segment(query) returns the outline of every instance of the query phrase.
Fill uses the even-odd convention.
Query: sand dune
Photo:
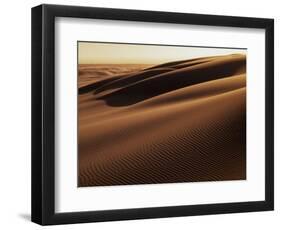
[[[114,75],[114,76],[118,75],[127,74],[132,72],[141,70],[151,65],[136,65],[132,64],[128,65],[108,65],[98,64],[92,65],[86,64],[82,64],[78,66],[80,67],[78,71],[79,77],[78,85],[79,83],[79,88],[94,82],[97,81],[103,80]]]
[[[238,54],[200,58],[167,63],[151,67],[140,66],[132,71],[113,74],[110,66],[98,80],[94,77],[86,83],[79,84],[79,161],[78,186],[94,186],[117,185],[184,182],[235,180],[246,179],[246,56]],[[79,66],[79,78],[90,74],[83,67]],[[95,72],[93,66],[90,71]]]

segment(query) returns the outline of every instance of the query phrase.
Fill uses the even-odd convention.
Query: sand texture
[[[98,65],[79,65],[78,128],[78,186],[97,186],[165,183],[238,180],[246,179],[246,56],[239,54],[216,56],[166,63],[154,66]]]

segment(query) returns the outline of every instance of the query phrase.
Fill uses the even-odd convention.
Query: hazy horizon
[[[246,49],[216,48],[196,47],[178,46],[156,45],[133,44],[117,43],[84,42],[78,42],[78,64],[120,64],[135,65],[139,64],[150,65],[163,63],[167,62],[201,57],[210,56],[233,54],[235,53],[240,54],[246,54]]]

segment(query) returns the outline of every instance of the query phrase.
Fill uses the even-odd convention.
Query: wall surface
[[[1,33],[0,54],[1,62],[0,101],[1,108],[0,117],[0,134],[1,138],[0,151],[0,179],[1,183],[0,198],[0,205],[1,229],[40,229],[38,225],[30,222],[30,188],[31,184],[30,175],[31,166],[30,161],[30,111],[31,107],[30,100],[31,95],[30,90],[31,81],[30,74],[30,18],[30,7],[43,3],[39,1],[34,0],[26,1],[10,1],[1,2]],[[236,229],[275,229],[281,222],[281,168],[279,164],[281,160],[280,152],[281,148],[281,125],[280,121],[281,113],[280,90],[281,82],[279,77],[281,68],[276,64],[275,71],[275,158],[275,195],[275,212],[270,212],[218,215],[195,217],[187,217],[160,219],[116,222],[91,224],[79,224],[67,226],[69,229],[119,229],[215,229]],[[45,1],[45,3],[56,4],[81,5],[103,7],[151,10],[228,15],[275,18],[275,64],[280,60],[281,49],[280,44],[280,10],[279,1],[274,0],[260,1],[247,1],[243,0],[229,1],[219,0],[205,1],[201,0],[191,1],[182,1],[178,0],[168,1],[147,0],[135,1],[97,0],[93,1],[81,0],[59,0],[55,1]],[[53,229],[64,229],[66,226],[54,226]]]

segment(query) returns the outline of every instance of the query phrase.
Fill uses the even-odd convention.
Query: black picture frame
[[[179,13],[100,8],[54,5],[40,5],[32,8],[32,211],[32,221],[42,225],[64,224],[90,222],[108,221],[151,218],[156,218],[213,214],[260,211],[274,210],[274,204],[274,19],[223,16]],[[265,201],[259,201],[181,206],[148,208],[79,212],[55,213],[55,114],[55,68],[54,63],[55,57],[54,36],[55,17],[63,17],[116,20],[163,23],[205,25],[265,29],[265,93],[265,111],[265,144]]]

